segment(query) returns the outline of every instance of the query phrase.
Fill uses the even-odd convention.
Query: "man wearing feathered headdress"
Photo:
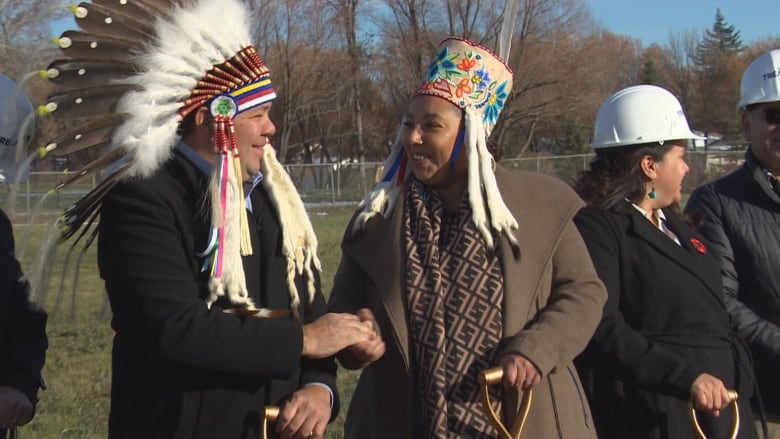
[[[100,213],[98,259],[114,314],[112,324],[115,331],[109,433],[110,438],[257,438],[264,405],[282,406],[276,429],[284,438],[320,438],[337,410],[333,354],[350,345],[377,339],[374,330],[352,314],[327,314],[318,279],[317,241],[299,196],[269,143],[276,130],[269,113],[275,94],[269,70],[249,42],[249,13],[239,0],[177,2],[138,0],[84,2],[74,10],[83,32],[66,32],[58,41],[68,58],[52,63],[45,75],[61,87],[40,113],[84,116],[84,108],[101,112],[87,117],[87,121],[42,148],[42,153],[64,153],[99,148],[104,153],[81,173],[105,168],[113,171],[103,183],[65,212],[60,224],[65,237],[88,231],[96,212]]]

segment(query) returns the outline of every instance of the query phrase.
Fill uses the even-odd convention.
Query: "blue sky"
[[[734,25],[741,34],[743,43],[747,44],[771,35],[780,38],[780,0],[587,0],[593,16],[599,24],[614,33],[631,36],[640,40],[645,45],[656,43],[663,45],[667,44],[670,32],[695,29],[701,34],[712,26],[717,8],[721,9],[727,23]],[[52,34],[59,35],[63,30],[76,26],[72,19],[68,18],[52,24]]]
[[[640,40],[645,45],[656,43],[663,45],[667,44],[670,32],[694,29],[701,34],[713,26],[716,9],[720,8],[727,24],[734,25],[740,32],[743,43],[747,44],[770,35],[780,37],[780,0],[588,0],[593,16],[600,25],[613,33],[631,36]]]

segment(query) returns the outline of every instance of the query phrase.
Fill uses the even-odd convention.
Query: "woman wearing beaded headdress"
[[[267,405],[281,406],[276,431],[283,438],[320,438],[338,410],[333,353],[376,335],[354,315],[327,314],[318,279],[317,241],[301,200],[270,145],[276,127],[268,116],[275,95],[270,72],[249,41],[249,11],[239,0],[147,1],[96,1],[75,7],[77,21],[84,32],[66,32],[58,41],[67,57],[52,63],[46,73],[58,89],[40,112],[69,121],[75,128],[44,146],[42,153],[65,154],[87,149],[103,153],[77,175],[105,168],[111,173],[96,189],[67,210],[60,221],[63,237],[99,236],[98,260],[113,312],[114,339],[109,438],[257,438],[260,434],[262,410]],[[90,226],[99,213],[99,227]]]
[[[373,351],[368,341],[343,351],[339,358],[346,367],[364,368],[346,419],[345,437],[398,438],[497,437],[497,433],[478,401],[478,372],[496,366],[502,367],[504,388],[499,397],[506,422],[515,416],[521,394],[531,388],[535,390],[524,433],[529,437],[592,438],[596,435],[572,360],[585,346],[599,320],[606,295],[571,218],[583,204],[569,187],[556,179],[528,172],[512,173],[494,162],[485,144],[511,91],[512,71],[499,57],[486,48],[458,37],[443,40],[421,86],[413,95],[401,123],[382,181],[368,194],[349,225],[342,244],[343,253],[329,303],[332,311],[349,312],[370,308],[357,314],[378,329],[386,344]]]

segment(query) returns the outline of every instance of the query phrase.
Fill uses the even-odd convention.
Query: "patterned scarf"
[[[406,303],[409,322],[410,350],[414,359],[415,398],[421,411],[421,420],[428,438],[466,437],[473,438],[493,438],[498,434],[483,412],[479,399],[478,373],[494,365],[502,332],[503,278],[499,258],[494,255],[488,256],[484,239],[471,220],[471,208],[466,196],[461,202],[457,213],[445,214],[442,199],[435,192],[427,192],[423,185],[415,180],[409,187],[404,214],[405,229],[404,238],[406,261]]]

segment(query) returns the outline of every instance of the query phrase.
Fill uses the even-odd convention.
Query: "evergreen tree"
[[[714,23],[711,29],[706,31],[702,39],[697,45],[692,59],[696,73],[696,92],[698,99],[687,108],[696,129],[708,133],[718,133],[728,137],[738,136],[739,127],[734,116],[734,110],[738,97],[740,72],[737,68],[739,55],[744,49],[739,32],[733,25],[727,24],[721,10],[717,9]]]
[[[641,76],[641,82],[644,84],[649,84],[660,85],[660,75],[658,69],[654,60],[650,59],[646,59],[643,64]]]
[[[694,62],[697,66],[706,70],[711,65],[713,60],[720,59],[727,55],[737,54],[743,50],[740,32],[736,30],[734,25],[728,25],[720,9],[716,9],[715,21],[711,29],[707,30],[701,41],[697,44]]]

